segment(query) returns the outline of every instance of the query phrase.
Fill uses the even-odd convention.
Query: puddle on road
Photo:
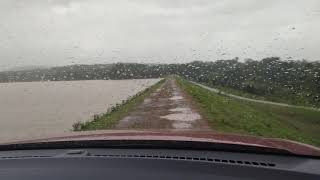
[[[201,117],[199,114],[195,113],[173,113],[175,114],[170,114],[165,116],[161,116],[161,118],[163,118],[174,121],[183,121],[188,122],[192,121],[191,122],[202,118]]]
[[[134,121],[140,118],[139,116],[128,116],[124,118],[119,122],[119,125],[129,123],[132,121]]]
[[[181,96],[174,96],[169,99],[171,100],[180,100],[184,98]]]
[[[173,123],[172,126],[177,129],[188,129],[192,127],[193,126],[189,123],[179,122],[175,122],[177,123]]]
[[[191,112],[191,109],[189,108],[173,108],[175,109],[171,109],[168,111],[175,112],[188,112],[186,113]]]
[[[151,103],[152,100],[148,98],[146,98],[143,103],[145,105]]]
[[[172,127],[176,129],[191,129],[193,125],[191,124],[197,120],[201,119],[201,117],[199,114],[192,111],[191,108],[187,107],[178,107],[169,110],[170,112],[174,112],[174,113],[166,115],[167,116],[161,116],[161,118],[164,118],[174,122],[172,122]]]
[[[180,96],[180,93],[176,91],[174,91],[173,94],[175,96]]]

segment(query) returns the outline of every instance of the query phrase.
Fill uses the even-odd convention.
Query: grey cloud
[[[75,63],[106,63],[119,61],[126,62],[184,62],[194,60],[213,60],[238,56],[242,58],[259,58],[267,56],[280,56],[284,58],[288,56],[301,59],[319,60],[320,53],[317,49],[320,44],[320,36],[316,35],[320,32],[319,15],[315,12],[320,12],[320,0],[271,0],[267,1],[253,0],[111,0],[107,1],[97,0],[27,0],[1,0],[0,5],[0,68],[28,65],[63,65]]]

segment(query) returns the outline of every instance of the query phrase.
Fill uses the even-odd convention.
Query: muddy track
[[[202,117],[190,98],[177,84],[174,78],[169,78],[149,97],[146,98],[143,103],[139,105],[127,116],[119,121],[120,122],[116,125],[116,129],[178,129],[209,130],[209,127],[207,123]]]

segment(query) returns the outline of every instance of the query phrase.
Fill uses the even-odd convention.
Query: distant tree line
[[[187,79],[214,86],[226,87],[261,96],[272,97],[276,99],[282,99],[296,104],[300,103],[320,107],[320,62],[296,61],[284,61],[277,57],[271,57],[265,58],[259,61],[250,59],[241,62],[236,58],[229,60],[221,60],[210,62],[195,61],[190,63],[178,64],[149,64],[127,63],[104,64],[86,65],[75,65],[42,69],[0,72],[0,82],[18,82],[41,81],[59,81],[82,80],[97,80],[120,79],[147,78],[157,78],[175,74],[183,77]]]

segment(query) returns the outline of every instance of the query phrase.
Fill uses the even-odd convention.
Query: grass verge
[[[147,97],[157,89],[164,83],[165,79],[163,79],[154,85],[135,95],[129,98],[121,104],[117,104],[117,105],[109,109],[105,114],[99,115],[95,115],[93,119],[86,122],[78,122],[74,124],[73,125],[73,131],[80,131],[93,130],[108,129],[112,129],[116,125],[118,121],[127,115],[128,115],[128,113],[132,111],[134,107],[138,106],[140,104],[144,101],[145,97]]]
[[[231,88],[219,86],[217,86],[213,88],[215,88],[220,90],[224,92],[240,96],[253,99],[268,101],[280,103],[284,103],[292,105],[300,106],[313,107],[320,107],[309,103],[307,99],[303,96],[305,95],[294,96],[294,95],[289,96],[287,95],[292,93],[287,93],[283,92],[282,94],[276,96],[274,95],[257,95],[239,90]],[[206,85],[209,86],[210,88],[210,85]]]
[[[220,95],[193,84],[181,78],[177,78],[178,85],[188,93],[189,93],[198,104],[203,115],[207,119],[210,126],[216,131],[234,133],[246,134],[265,137],[279,138],[292,140],[317,146],[320,147],[320,112],[318,111],[308,110],[300,108],[284,107],[240,100]]]

